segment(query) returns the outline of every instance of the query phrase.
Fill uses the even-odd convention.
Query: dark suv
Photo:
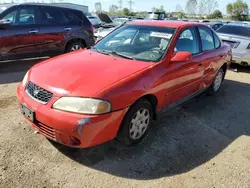
[[[0,14],[0,60],[5,60],[23,58],[46,56],[50,56],[77,50],[86,47],[92,46],[95,42],[93,32],[93,26],[83,13],[82,11],[59,7],[41,4],[22,4],[20,5],[16,5],[11,7]]]

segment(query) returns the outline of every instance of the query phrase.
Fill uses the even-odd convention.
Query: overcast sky
[[[132,7],[134,11],[151,11],[152,7],[159,7],[162,5],[163,5],[166,11],[175,11],[176,5],[179,4],[181,5],[183,9],[185,9],[185,5],[187,0],[133,0],[134,2],[133,6]],[[89,6],[90,11],[94,10],[94,6],[95,2],[101,2],[102,6],[102,9],[107,11],[108,10],[110,5],[113,4],[114,4],[118,5],[118,0],[72,0],[69,2],[80,4],[85,4]],[[217,0],[219,7],[218,7],[224,14],[226,10],[226,8],[225,8],[227,4],[227,3],[236,1],[234,0]],[[123,7],[129,7],[128,0],[123,0]],[[245,0],[249,5],[250,7],[250,0]]]

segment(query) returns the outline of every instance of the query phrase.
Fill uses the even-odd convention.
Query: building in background
[[[70,3],[53,3],[53,5],[61,7],[64,7],[74,9],[79,10],[86,14],[87,13],[89,13],[89,7],[85,5],[82,5]]]

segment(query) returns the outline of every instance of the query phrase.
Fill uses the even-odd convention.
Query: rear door
[[[93,27],[91,23],[83,13],[82,11],[70,9],[64,9],[63,11],[67,19],[67,28],[65,28],[69,31],[68,33],[67,40],[72,40],[70,39],[75,38],[82,39],[85,46],[86,45],[88,47],[93,45],[95,41],[94,38],[93,31]]]
[[[41,52],[42,53],[48,55],[53,55],[57,54],[62,53],[65,51],[64,45],[67,34],[70,30],[70,26],[67,25],[67,20],[64,14],[63,13],[63,8],[46,6],[41,6],[39,7],[40,13],[39,19],[40,29],[40,33],[44,41],[37,46]]]
[[[210,28],[202,26],[198,27],[202,47],[203,63],[204,68],[203,83],[203,87],[208,87],[212,82],[217,72],[222,65],[223,59],[224,59],[226,54],[222,54],[221,50],[218,49],[221,47],[220,41],[218,38]]]
[[[0,19],[6,20],[10,23],[8,27],[4,29],[1,29],[2,33],[1,35],[2,41],[0,48],[1,56],[2,54],[3,59],[12,59],[30,57],[36,56],[40,53],[36,46],[42,40],[38,34],[40,29],[37,22],[38,16],[37,6],[24,5],[22,6],[16,6],[11,8],[3,14],[2,14]]]
[[[179,101],[185,100],[186,98],[199,91],[202,81],[204,72],[203,61],[203,55],[202,57],[197,28],[191,27],[192,28],[187,28],[182,31],[177,40],[175,46],[174,50],[174,54],[181,52],[190,52],[193,56],[192,60],[186,62],[182,62],[170,63],[167,70],[165,78],[166,86],[166,105],[173,104]]]

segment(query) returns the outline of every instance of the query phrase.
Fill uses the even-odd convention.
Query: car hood
[[[102,13],[101,13],[97,14],[97,15],[102,22],[109,23],[113,23],[112,19],[106,14]]]
[[[94,97],[99,91],[124,78],[141,70],[145,69],[153,64],[153,63],[137,61],[111,56],[106,55],[95,52],[91,50],[84,50],[56,57],[45,61],[31,68],[29,75],[29,79],[30,81],[47,90],[52,92],[56,96],[77,96]]]

